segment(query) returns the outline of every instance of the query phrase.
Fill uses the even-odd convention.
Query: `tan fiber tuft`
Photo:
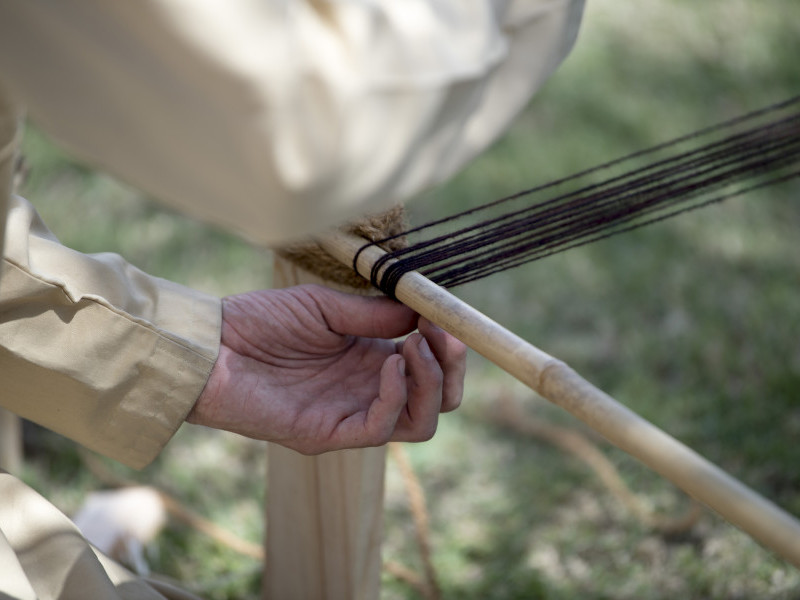
[[[344,265],[325,251],[314,240],[289,244],[275,249],[277,255],[291,262],[304,270],[331,282],[358,289],[369,289],[370,283],[355,272],[350,265]],[[360,220],[343,226],[340,229],[347,233],[353,234],[371,241],[379,240],[399,234],[406,230],[407,226],[403,205],[397,205],[384,213],[367,216]],[[379,245],[390,252],[407,246],[406,236],[400,236]]]

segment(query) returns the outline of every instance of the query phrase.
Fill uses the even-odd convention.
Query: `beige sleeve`
[[[0,392],[1,406],[131,466],[141,468],[152,460],[176,431],[201,392],[218,353],[221,317],[220,300],[167,281],[146,275],[112,254],[84,255],[62,246],[44,226],[30,203],[12,195],[7,216],[5,256],[0,267],[0,372],[3,380]]]
[[[454,173],[495,139],[573,47],[584,0],[290,0],[144,0],[132,3],[100,0],[3,2],[0,8],[0,72],[40,125],[79,157],[110,171],[182,211],[240,232],[257,243],[278,243],[409,197]]]

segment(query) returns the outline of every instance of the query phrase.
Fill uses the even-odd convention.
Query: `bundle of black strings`
[[[406,231],[402,235],[417,234],[435,229],[448,231],[387,254],[372,269],[372,283],[393,298],[398,279],[408,271],[417,270],[441,286],[452,287],[476,280],[506,269],[649,224],[759,188],[779,183],[800,175],[800,100],[799,96],[578,173]],[[513,207],[502,215],[485,218],[489,211],[498,207]]]

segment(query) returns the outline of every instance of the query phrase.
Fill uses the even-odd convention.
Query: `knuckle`
[[[323,453],[324,451],[318,448],[310,446],[304,445],[296,445],[290,448],[305,456],[316,456]]]
[[[460,395],[456,397],[449,400],[447,404],[447,409],[450,410],[454,410],[460,407],[462,403],[462,398]]]
[[[378,447],[387,444],[393,436],[395,427],[393,422],[384,424],[384,426],[372,432],[368,440],[366,445],[370,447]]]
[[[456,361],[460,363],[466,361],[468,353],[468,347],[461,342],[457,342],[454,346],[453,351],[453,357]]]
[[[415,441],[421,442],[425,442],[431,440],[434,436],[436,432],[438,427],[438,423],[434,420],[432,423],[426,424],[417,432],[415,437]]]
[[[369,447],[378,447],[383,446],[387,444],[391,441],[392,436],[392,432],[381,431],[370,440]]]

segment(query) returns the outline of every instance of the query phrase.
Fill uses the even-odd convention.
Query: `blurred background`
[[[800,513],[800,182],[795,181],[525,266],[455,290],[460,297],[545,351],[567,362],[593,383],[794,514]],[[592,433],[479,357],[472,356],[463,409],[442,419],[437,436],[429,443],[406,447],[428,498],[434,564],[445,599],[800,598],[800,573],[712,514],[704,513],[691,529],[666,536],[645,525],[609,492],[585,463],[540,440],[493,423],[503,402],[519,402],[532,419]],[[412,223],[422,223],[576,171],[800,93],[800,4],[795,0],[678,0],[630,3],[590,0],[575,51],[503,139],[459,176],[410,204]],[[34,203],[62,243],[85,252],[115,251],[147,272],[219,295],[271,286],[271,253],[169,212],[119,182],[70,161],[31,127],[24,144],[31,171],[22,193]],[[240,536],[258,543],[263,533],[265,450],[261,444],[232,435],[185,426],[154,465],[138,473],[108,461],[104,465],[119,476],[156,485]],[[181,523],[172,523],[148,552],[152,569],[188,583],[195,591],[211,599],[259,597],[260,563],[223,547]],[[103,485],[87,470],[73,442],[35,430],[22,478],[68,513],[75,511],[87,492]],[[421,569],[405,492],[395,464],[389,462],[384,558]],[[682,513],[689,504],[678,490],[621,452],[596,442],[647,508],[670,516]],[[414,589],[386,574],[382,597],[389,599],[419,598]]]

